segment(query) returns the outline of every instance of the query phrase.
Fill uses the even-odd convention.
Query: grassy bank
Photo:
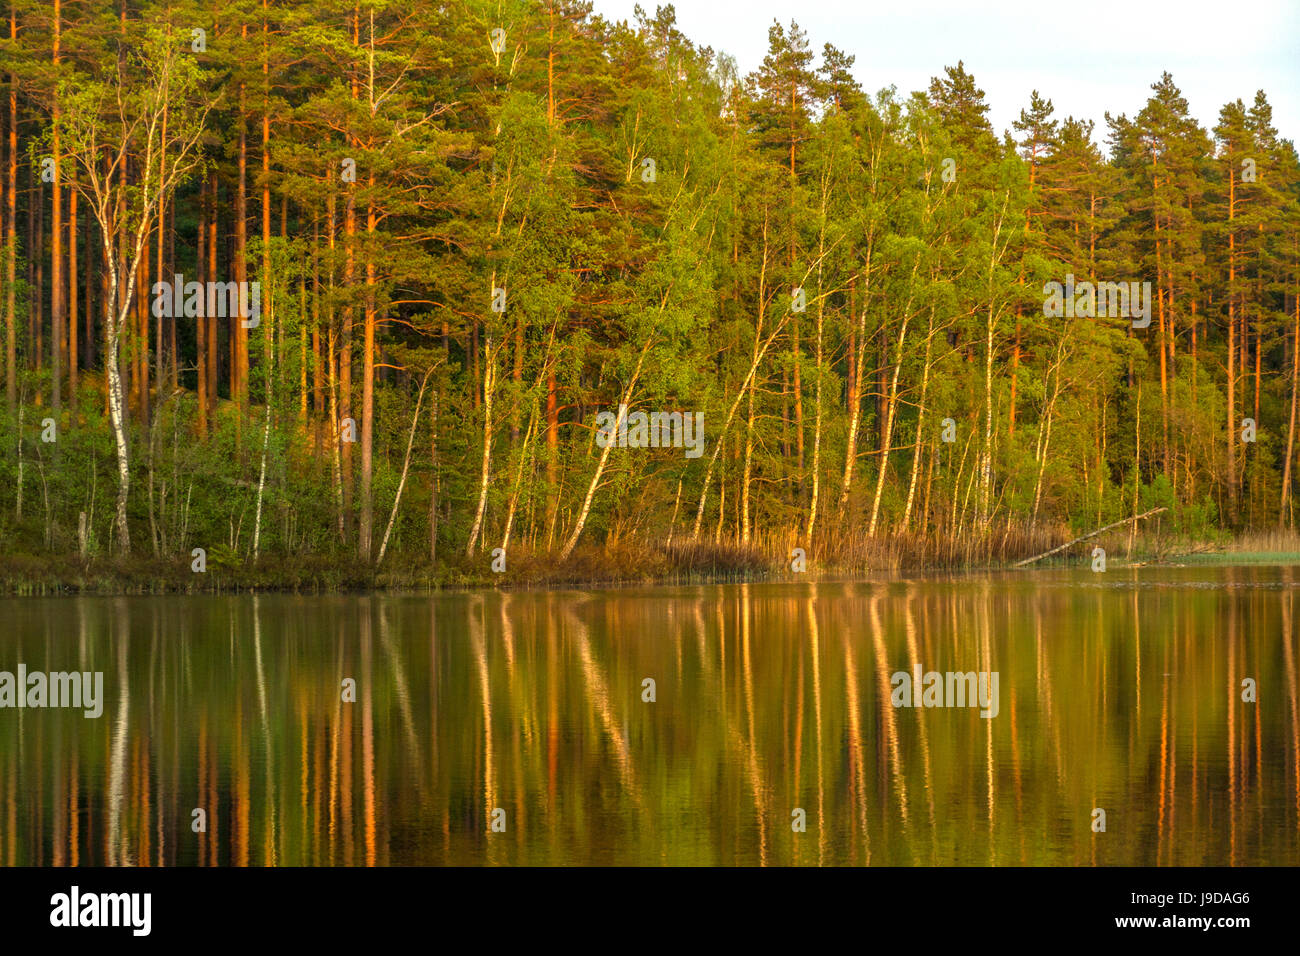
[[[191,558],[158,558],[146,557],[82,559],[75,555],[0,556],[0,595],[215,593],[248,592],[337,592],[383,590],[423,590],[496,587],[531,588],[610,584],[759,580],[774,574],[778,568],[757,549],[727,546],[674,544],[669,546],[577,550],[566,563],[549,553],[512,549],[503,572],[493,572],[491,554],[416,562],[389,558],[378,568],[367,566],[351,555],[272,556],[236,561],[220,553],[208,554],[204,572],[193,571]]]
[[[803,579],[792,567],[798,544],[762,538],[749,546],[706,541],[580,547],[564,562],[555,553],[512,547],[504,571],[494,572],[492,553],[440,557],[436,562],[389,556],[379,568],[368,567],[349,554],[270,555],[255,561],[218,548],[206,554],[206,571],[194,572],[191,557],[80,557],[74,554],[0,555],[0,595],[304,592],[570,587],[646,583],[692,583]],[[1005,530],[982,539],[910,535],[854,536],[820,539],[805,551],[806,572],[813,575],[904,574],[1004,568],[1073,539],[1065,528],[1030,532]],[[1147,533],[1132,537],[1120,530],[1081,542],[1028,568],[1088,566],[1096,547],[1104,548],[1109,568],[1153,564],[1300,562],[1300,535],[1287,531],[1197,538]]]

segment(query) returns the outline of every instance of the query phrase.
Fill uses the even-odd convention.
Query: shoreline
[[[523,554],[503,573],[486,570],[488,560],[457,559],[416,566],[392,559],[379,568],[368,568],[348,556],[264,557],[256,563],[237,564],[222,556],[207,556],[206,571],[194,572],[189,558],[81,558],[75,555],[0,555],[0,597],[248,594],[253,593],[322,594],[524,591],[741,583],[783,583],[928,578],[995,572],[1021,572],[1089,568],[1092,559],[1090,548],[1064,553],[1021,568],[1013,566],[1020,556],[1004,555],[995,561],[954,564],[910,563],[841,565],[807,558],[807,570],[798,573],[774,555],[714,545],[702,550],[590,549],[559,565],[547,553]],[[1176,548],[1138,540],[1130,555],[1122,542],[1110,542],[1107,570],[1129,570],[1143,567],[1263,565],[1300,564],[1300,547],[1278,548],[1276,542],[1245,535],[1219,542],[1192,541]]]

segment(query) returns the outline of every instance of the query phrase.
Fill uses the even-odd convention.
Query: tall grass
[[[489,587],[535,588],[652,583],[691,583],[793,579],[794,548],[803,548],[809,575],[956,571],[1005,567],[1073,540],[1077,534],[1062,524],[1011,523],[994,526],[982,533],[947,534],[938,531],[868,535],[863,529],[828,526],[810,544],[792,532],[763,532],[746,545],[733,540],[620,541],[606,546],[593,542],[580,547],[563,563],[555,553],[512,545],[504,573],[493,573],[490,549],[468,557],[458,552],[433,562],[394,554],[380,568],[365,567],[350,553],[263,556],[257,563],[226,554],[210,554],[207,573],[192,572],[189,558],[80,558],[74,554],[0,555],[0,593],[14,595],[77,593],[124,594],[272,591],[321,592],[376,590],[429,590]],[[1300,532],[1274,530],[1211,538],[1178,536],[1149,527],[1131,536],[1122,528],[1086,541],[1033,565],[1039,567],[1087,565],[1095,547],[1103,547],[1111,564],[1207,562],[1238,563],[1300,559]]]

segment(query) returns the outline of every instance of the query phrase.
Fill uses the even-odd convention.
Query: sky
[[[1191,113],[1208,131],[1216,124],[1221,105],[1239,98],[1249,107],[1257,90],[1263,88],[1274,111],[1274,124],[1283,138],[1300,141],[1300,0],[1086,0],[1066,6],[1047,0],[748,0],[679,0],[675,5],[679,29],[692,41],[735,56],[742,74],[759,67],[767,48],[767,31],[773,20],[798,22],[818,56],[827,41],[855,57],[855,77],[869,94],[893,84],[902,95],[928,88],[930,79],[961,59],[985,94],[989,118],[999,136],[1029,103],[1032,89],[1053,102],[1058,120],[1070,115],[1095,121],[1094,139],[1105,150],[1105,113],[1137,115],[1163,71],[1168,69],[1187,100]],[[637,0],[594,0],[594,11],[611,20],[632,19]],[[653,15],[656,0],[641,0],[641,6]]]

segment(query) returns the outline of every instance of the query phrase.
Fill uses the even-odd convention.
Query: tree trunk
[[[130,553],[130,536],[127,518],[127,501],[130,483],[130,470],[124,411],[124,398],[118,358],[121,321],[125,320],[127,304],[114,314],[114,304],[117,300],[117,281],[115,276],[111,281],[113,293],[107,303],[105,333],[104,361],[107,373],[110,420],[115,442],[119,482],[115,510],[115,523],[119,553],[125,555]],[[126,299],[129,304],[129,288]]]
[[[1229,499],[1229,517],[1233,525],[1237,523],[1238,503],[1237,453],[1236,442],[1237,429],[1236,410],[1236,359],[1237,355],[1236,334],[1235,257],[1235,236],[1231,224],[1234,210],[1233,195],[1235,188],[1235,171],[1230,166],[1229,231],[1229,280],[1227,293],[1228,303],[1227,385],[1227,428],[1225,435],[1227,443]]]
[[[273,367],[274,361],[274,351],[268,343],[266,348],[265,393],[264,439],[262,449],[256,500],[255,526],[252,553],[254,563],[258,560],[260,553],[260,541],[261,519],[272,416],[274,389]],[[266,300],[262,313],[261,329],[266,342],[270,343],[275,312],[275,301],[274,286],[268,283]]]
[[[862,302],[854,332],[858,349],[853,361],[856,372],[849,396],[849,423],[841,490],[838,507],[842,520],[846,515],[846,511],[851,492],[856,468],[857,450],[861,427],[861,410],[864,382],[868,374],[863,365],[868,337],[866,331],[866,323],[870,300],[871,262],[874,242],[869,236],[864,264]]]
[[[75,415],[77,408],[79,342],[78,341],[78,298],[77,294],[78,274],[78,196],[75,186],[69,190],[68,229],[68,279],[66,324],[68,343],[68,362],[70,407]]]
[[[934,325],[934,308],[931,304],[929,315],[922,375],[921,389],[918,406],[916,433],[908,490],[902,527],[903,531],[908,531],[918,484],[925,415],[927,401],[931,362],[931,354]]]
[[[537,411],[535,403],[523,438],[522,446],[519,450],[519,458],[516,476],[509,501],[501,545],[502,551],[507,550],[515,518],[520,490],[529,448],[535,428],[537,419]]]
[[[909,296],[902,313],[902,321],[898,336],[897,351],[887,394],[885,422],[882,434],[882,447],[868,530],[868,537],[874,537],[876,531],[892,442],[892,436],[898,400],[898,389],[903,361],[906,333],[910,323],[913,294],[909,290]],[[916,273],[919,265],[919,256],[914,262],[909,288],[914,290]]]
[[[340,380],[340,415],[345,419],[352,419],[352,346],[353,306],[350,297],[347,306],[343,311],[341,335],[342,339],[339,376]],[[353,522],[353,488],[354,472],[352,443],[344,442],[341,449],[343,516],[345,542],[351,542]],[[351,296],[354,283],[356,218],[354,194],[350,189],[347,195],[344,220],[345,236],[345,264],[344,287]]]
[[[483,451],[480,472],[478,500],[474,520],[466,547],[466,557],[472,556],[482,528],[490,482],[492,437],[495,382],[495,368],[496,360],[491,333],[487,336],[482,398],[484,413],[483,442]],[[492,276],[493,287],[495,285],[495,270]]]
[[[205,303],[196,319],[196,375],[197,429],[200,440],[206,440],[208,429],[207,402],[207,352],[211,346],[207,339],[206,296]],[[200,183],[197,216],[196,280],[201,289],[206,289],[207,273],[206,256],[208,203],[207,198],[208,184],[206,176]]]
[[[1278,522],[1280,528],[1287,524],[1288,505],[1291,493],[1292,467],[1296,432],[1297,410],[1297,386],[1300,382],[1300,289],[1293,297],[1294,321],[1290,410]]]
[[[363,393],[361,457],[361,504],[359,553],[363,561],[369,561],[371,554],[371,541],[373,517],[373,440],[376,315],[374,292],[376,274],[372,251],[376,221],[373,203],[367,205],[366,292],[363,358]],[[373,195],[374,179],[372,172],[369,179],[369,187]]]
[[[51,209],[51,373],[53,412],[58,419],[62,404],[62,379],[61,358],[63,346],[63,264],[62,179],[60,167],[60,115],[58,95],[56,87],[53,109],[53,120],[51,132],[51,153],[53,161],[53,175]],[[52,44],[54,75],[56,84],[60,59],[61,25],[61,0],[52,0]]]
[[[407,476],[420,412],[427,382],[434,369],[430,369],[424,376],[417,398],[417,403],[413,416],[401,474],[394,501],[377,556],[374,564],[379,565],[383,561],[399,509]]]
[[[239,136],[237,167],[237,185],[234,214],[235,222],[234,274],[239,289],[243,289],[247,280],[247,145],[246,84],[240,83],[238,110]],[[242,435],[244,420],[248,411],[248,374],[249,370],[248,333],[242,322],[230,317],[231,359],[230,366],[231,398],[237,406],[236,425],[236,443],[242,460]],[[241,37],[247,40],[247,24],[241,24]]]
[[[8,154],[6,204],[7,209],[5,238],[6,278],[6,394],[9,410],[13,411],[17,404],[16,303],[15,299],[17,246],[16,223],[17,215],[16,211],[18,146],[17,77],[11,73],[10,82],[8,124]],[[16,44],[17,34],[16,16],[11,2],[10,25],[10,40]]]
[[[823,408],[823,383],[824,303],[822,285],[822,261],[825,255],[824,228],[820,235],[818,266],[818,295],[816,319],[814,415],[812,465],[812,482],[806,535],[809,547],[811,547],[817,517],[820,493],[820,473]],[[823,204],[823,222],[825,213]]]
[[[562,550],[560,557],[561,561],[567,561],[580,537],[585,525],[595,493],[599,485],[614,442],[610,440],[602,450],[595,472],[589,485],[573,530]],[[647,339],[640,353],[636,367],[620,400],[619,407],[614,427],[616,434],[621,428],[625,410],[629,405],[646,357],[654,339],[653,333]]]
[[[221,367],[220,327],[215,312],[206,316],[208,327],[208,338],[207,407],[209,416],[215,420]],[[217,281],[218,261],[219,179],[214,169],[210,176],[210,213],[207,224],[208,232],[207,250],[208,264],[206,276],[208,281]],[[233,397],[235,393],[231,386],[229,394]],[[232,374],[227,368],[227,376]]]
[[[546,476],[547,486],[546,517],[546,545],[549,550],[553,545],[557,522],[560,492],[558,481],[558,463],[559,459],[558,438],[558,403],[556,374],[553,369],[548,372],[547,381],[546,416],[547,438]]]

